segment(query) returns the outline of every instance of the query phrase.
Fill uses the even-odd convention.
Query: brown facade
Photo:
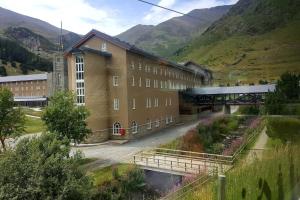
[[[14,96],[18,97],[27,96],[25,97],[38,96],[48,96],[48,86],[47,79],[43,79],[37,80],[33,79],[23,80],[18,80],[19,77],[22,77],[20,76],[15,76],[16,77],[14,80],[14,76],[12,76],[8,77],[13,80],[9,80],[1,82],[0,83],[0,87],[5,87],[9,89],[14,95]],[[1,81],[1,77],[0,79]]]
[[[88,120],[89,127],[93,130],[93,134],[88,140],[88,142],[99,142],[109,138],[120,139],[125,139],[135,138],[140,136],[175,124],[179,119],[179,107],[178,90],[183,89],[196,87],[201,85],[201,78],[191,71],[143,52],[127,48],[127,44],[121,45],[115,40],[106,35],[97,35],[92,31],[81,41],[65,54],[68,66],[69,89],[78,94],[82,94],[77,87],[78,82],[84,82],[84,104],[89,110],[91,114]],[[75,57],[82,58],[84,69],[84,78],[78,77],[78,70]]]

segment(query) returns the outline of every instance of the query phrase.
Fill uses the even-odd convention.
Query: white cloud
[[[90,30],[94,28],[102,31],[106,33],[114,35],[120,33],[125,29],[130,27],[120,26],[120,22],[118,21],[117,12],[114,10],[104,10],[93,7],[84,0],[28,0],[24,1],[14,0],[1,0],[0,5],[5,8],[22,14],[37,18],[59,27],[61,19],[63,22],[63,28],[77,33],[84,34]]]
[[[190,0],[186,1],[166,0],[161,0],[159,3],[160,6],[163,6],[183,13],[187,13],[195,9],[209,8],[222,5],[227,5],[234,4],[239,0],[229,0],[225,1],[217,0]],[[148,13],[144,16],[143,21],[146,24],[157,24],[176,16],[181,16],[181,15],[167,10],[156,7],[153,6]]]

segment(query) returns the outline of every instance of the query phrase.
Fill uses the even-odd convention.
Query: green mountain
[[[120,39],[128,42],[153,53],[164,56],[169,56],[173,54],[177,49],[182,47],[195,36],[199,35],[205,31],[212,23],[220,18],[227,13],[231,6],[221,6],[207,9],[196,9],[187,14],[191,16],[186,16],[176,17],[159,24],[155,26],[147,25],[138,25],[124,32],[117,36]]]
[[[300,0],[241,0],[235,5],[234,5],[226,15],[211,25],[202,35],[197,37],[183,48],[180,49],[172,56],[179,61],[193,60],[202,64],[208,65],[214,72],[215,81],[222,84],[239,82],[244,83],[256,83],[262,80],[274,81],[283,73],[287,71],[300,73]]]
[[[52,69],[52,63],[53,53],[58,50],[58,44],[60,32],[60,28],[54,26],[48,23],[38,19],[19,14],[9,10],[0,7],[0,65],[1,71],[0,75],[13,75],[21,73],[35,73],[35,71],[48,71]],[[81,36],[75,33],[63,29],[63,42],[65,49],[75,42],[79,40]]]

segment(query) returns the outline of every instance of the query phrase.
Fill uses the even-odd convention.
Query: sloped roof
[[[95,36],[101,38],[114,44],[126,50],[137,54],[142,55],[151,59],[153,59],[165,64],[168,65],[175,67],[188,72],[195,73],[195,71],[187,68],[184,66],[180,64],[170,61],[165,58],[155,55],[149,52],[143,50],[135,46],[121,40],[115,37],[113,37],[97,30],[93,29],[85,35],[82,39],[73,45],[73,46],[66,50],[65,55],[72,52],[73,49],[77,49],[78,48],[85,42],[91,38]]]
[[[261,93],[274,92],[275,90],[275,84],[267,84],[269,85],[264,85],[246,86],[242,86],[222,87],[210,87],[196,88],[191,90],[192,95],[193,94],[200,95],[207,95],[226,94],[246,94]]]
[[[9,76],[4,77],[0,77],[0,83],[8,82],[25,81],[43,80],[47,80],[47,73],[42,73],[44,74],[39,74],[25,75]]]

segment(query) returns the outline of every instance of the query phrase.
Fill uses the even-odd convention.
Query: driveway
[[[198,121],[172,127],[172,128],[165,129],[136,140],[121,145],[105,144],[98,145],[85,147],[80,147],[72,148],[72,151],[80,150],[84,154],[86,158],[96,158],[100,160],[94,162],[97,163],[97,167],[103,167],[108,166],[112,164],[123,162],[127,162],[132,159],[133,155],[137,153],[142,150],[149,148],[149,149],[157,147],[162,144],[167,143],[179,137],[184,135],[189,129],[193,128],[200,123],[206,123],[211,120],[215,118],[224,115],[221,111],[218,113],[212,113],[201,117]]]

